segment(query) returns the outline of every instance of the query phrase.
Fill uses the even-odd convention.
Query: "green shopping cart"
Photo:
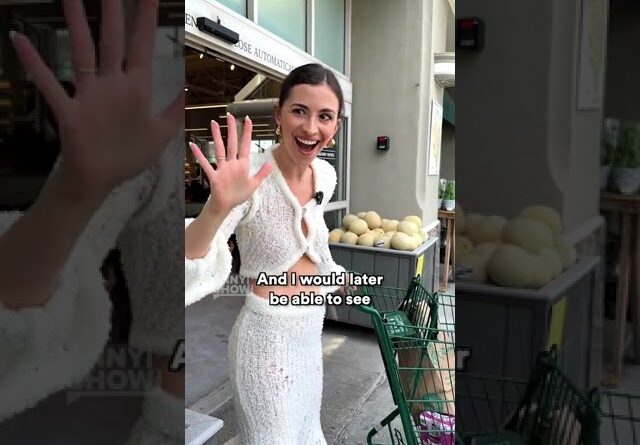
[[[383,362],[396,408],[368,433],[367,440],[368,445],[379,445],[376,436],[383,430],[387,431],[392,445],[453,444],[455,424],[455,304],[453,295],[426,292],[418,276],[412,280],[407,289],[381,286],[362,286],[361,293],[371,298],[371,304],[359,306],[360,310],[370,315],[381,353]]]
[[[459,373],[457,384],[457,444],[472,445],[522,445],[526,444],[573,445],[640,445],[640,396],[609,392],[601,392],[596,389],[582,390],[576,388],[560,370],[557,365],[556,351],[552,349],[539,355],[534,369],[528,381],[501,377],[475,375]]]

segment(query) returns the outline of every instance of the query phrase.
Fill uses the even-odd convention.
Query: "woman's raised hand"
[[[245,116],[243,131],[239,148],[238,147],[236,121],[232,114],[227,114],[227,125],[228,133],[226,154],[219,126],[215,121],[211,121],[211,129],[214,142],[217,167],[215,171],[196,144],[190,143],[190,147],[208,179],[211,187],[211,196],[208,202],[209,210],[215,213],[227,213],[234,207],[250,198],[254,192],[271,171],[273,166],[268,162],[263,165],[253,177],[249,177],[249,156],[251,141],[252,123],[249,118]]]
[[[96,62],[95,51],[82,0],[63,0],[63,8],[70,33],[76,92],[72,98],[68,95],[26,37],[16,32],[10,34],[19,59],[52,110],[58,123],[61,142],[60,176],[73,185],[74,190],[80,190],[104,197],[116,186],[151,166],[159,157],[171,138],[177,134],[184,118],[184,92],[181,88],[174,102],[156,116],[152,115],[151,107],[152,89],[151,84],[153,51],[158,12],[158,0],[141,0],[125,68],[123,68],[125,42],[122,5],[121,0],[102,0],[102,16],[99,66]]]

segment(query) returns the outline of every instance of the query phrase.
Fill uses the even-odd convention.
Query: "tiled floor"
[[[603,389],[601,396],[601,408],[605,414],[602,420],[601,431],[602,444],[627,445],[640,443],[640,366],[627,361],[623,369],[620,386],[614,389]]]
[[[617,390],[624,393],[633,394],[640,397],[640,365],[634,365],[628,363],[623,370],[623,373],[620,387]],[[638,414],[640,415],[640,411]]]

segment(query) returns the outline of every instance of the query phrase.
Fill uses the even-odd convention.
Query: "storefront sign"
[[[248,58],[255,60],[259,60],[281,70],[287,73],[295,68],[292,64],[269,51],[256,45],[255,43],[246,41],[241,38],[233,47],[234,47]],[[199,31],[197,27],[197,17],[185,12],[185,26]]]
[[[285,60],[278,57],[270,52],[259,47],[256,47],[251,43],[241,40],[236,44],[234,46],[243,52],[246,56],[255,60],[260,60],[270,65],[284,70],[288,72],[294,69],[295,67]]]
[[[257,28],[255,23],[226,11],[221,7],[202,0],[191,0],[186,2],[185,13],[185,29],[187,34],[191,33],[200,40],[204,40],[223,52],[229,51],[251,61],[257,62],[261,65],[265,65],[277,72],[286,75],[296,67],[313,61],[309,55],[301,51],[297,54],[292,45],[267,34],[262,30]],[[223,41],[218,41],[213,37],[201,32],[197,27],[196,21],[198,17],[206,17],[217,22],[219,18],[221,25],[239,33],[240,41],[234,45],[229,44]]]
[[[227,56],[249,66],[256,66],[262,71],[284,77],[292,70],[298,66],[319,61],[307,53],[264,29],[257,24],[218,4],[209,0],[187,0],[185,4],[185,38],[187,42],[192,42],[214,50],[223,56]],[[221,24],[239,34],[240,41],[233,45],[202,32],[198,29],[196,21],[198,17],[206,17]],[[351,101],[352,86],[347,77],[343,74],[334,71],[342,89],[347,102]]]

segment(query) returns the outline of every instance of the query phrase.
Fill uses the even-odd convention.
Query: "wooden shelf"
[[[600,203],[600,209],[604,211],[610,211],[626,213],[640,213],[640,194],[628,195],[610,192],[605,192],[601,194]]]
[[[624,343],[627,313],[630,308],[633,312],[632,332],[636,340],[635,356],[636,360],[640,360],[640,281],[637,276],[638,265],[640,264],[640,234],[638,228],[640,224],[640,194],[626,195],[618,193],[605,192],[601,194],[600,205],[601,212],[607,212],[619,215],[620,222],[620,244],[618,264],[619,272],[617,279],[614,335],[612,353],[613,368],[611,373],[603,382],[605,386],[617,386],[622,372],[624,353]]]

